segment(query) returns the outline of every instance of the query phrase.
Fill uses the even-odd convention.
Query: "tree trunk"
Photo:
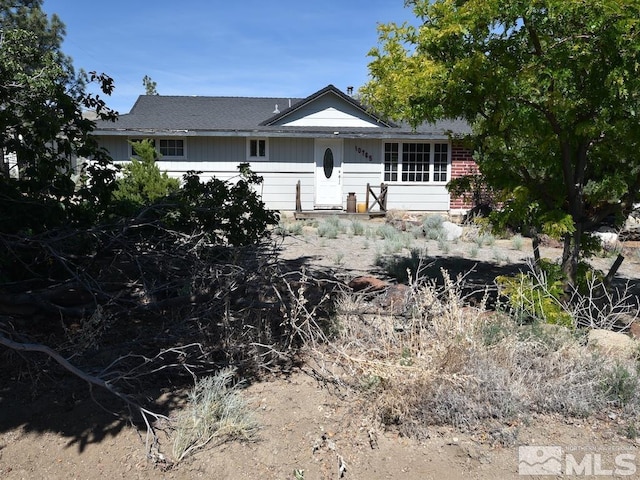
[[[540,239],[537,233],[537,231],[533,236],[532,240],[532,244],[534,256],[534,261],[537,268],[540,264],[541,260],[540,249]]]
[[[564,235],[564,240],[562,260],[562,270],[566,277],[565,291],[568,291],[576,285],[578,265],[580,256],[583,227],[581,223],[576,222],[575,227],[575,232]]]

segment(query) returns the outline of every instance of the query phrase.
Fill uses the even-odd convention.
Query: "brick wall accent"
[[[451,178],[454,179],[470,173],[474,173],[478,171],[477,165],[474,160],[472,151],[467,147],[459,143],[453,143],[452,147],[451,164]],[[474,206],[469,198],[463,197],[454,197],[452,196],[450,200],[450,209],[455,210],[463,209],[466,210],[470,209]]]

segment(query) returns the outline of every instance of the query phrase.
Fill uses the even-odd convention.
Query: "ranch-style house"
[[[130,142],[146,138],[151,139],[162,156],[157,165],[172,176],[180,177],[189,170],[200,171],[202,181],[211,178],[230,179],[238,174],[238,164],[248,162],[253,171],[264,178],[260,193],[267,208],[283,211],[346,210],[356,198],[359,205],[369,197],[371,207],[383,188],[386,193],[386,209],[430,212],[459,213],[469,207],[463,200],[450,197],[445,185],[451,178],[464,174],[475,166],[470,151],[457,140],[471,131],[464,121],[448,121],[423,125],[415,130],[406,125],[397,125],[376,116],[349,94],[330,85],[306,98],[264,98],[144,95],[139,97],[129,113],[121,115],[115,123],[98,121],[94,134],[116,162],[128,161],[133,154]]]

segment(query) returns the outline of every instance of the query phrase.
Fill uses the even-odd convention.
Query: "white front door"
[[[343,141],[338,139],[316,139],[315,144],[315,209],[342,209],[342,169]]]

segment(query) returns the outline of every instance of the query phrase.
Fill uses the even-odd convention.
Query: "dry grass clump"
[[[337,336],[330,346],[334,369],[343,372],[340,381],[361,392],[378,420],[386,425],[396,425],[402,433],[411,436],[423,436],[432,425],[452,425],[465,430],[487,429],[498,433],[496,442],[514,443],[518,433],[507,425],[517,425],[535,413],[555,413],[582,417],[607,409],[617,409],[634,422],[640,406],[638,395],[639,378],[634,358],[624,361],[600,355],[596,350],[585,348],[583,335],[577,331],[553,325],[521,324],[505,313],[488,311],[483,302],[469,307],[462,293],[463,278],[453,279],[443,270],[444,285],[439,286],[432,282],[411,281],[402,306],[391,311],[382,311],[374,306],[381,300],[375,295],[345,293],[336,306]]]
[[[221,442],[236,439],[251,439],[256,433],[258,426],[238,388],[238,384],[232,384],[236,369],[228,368],[220,371],[214,375],[199,380],[189,394],[187,405],[175,420],[175,431],[173,437],[173,455],[176,462],[180,461],[197,450],[202,448],[214,440]]]

